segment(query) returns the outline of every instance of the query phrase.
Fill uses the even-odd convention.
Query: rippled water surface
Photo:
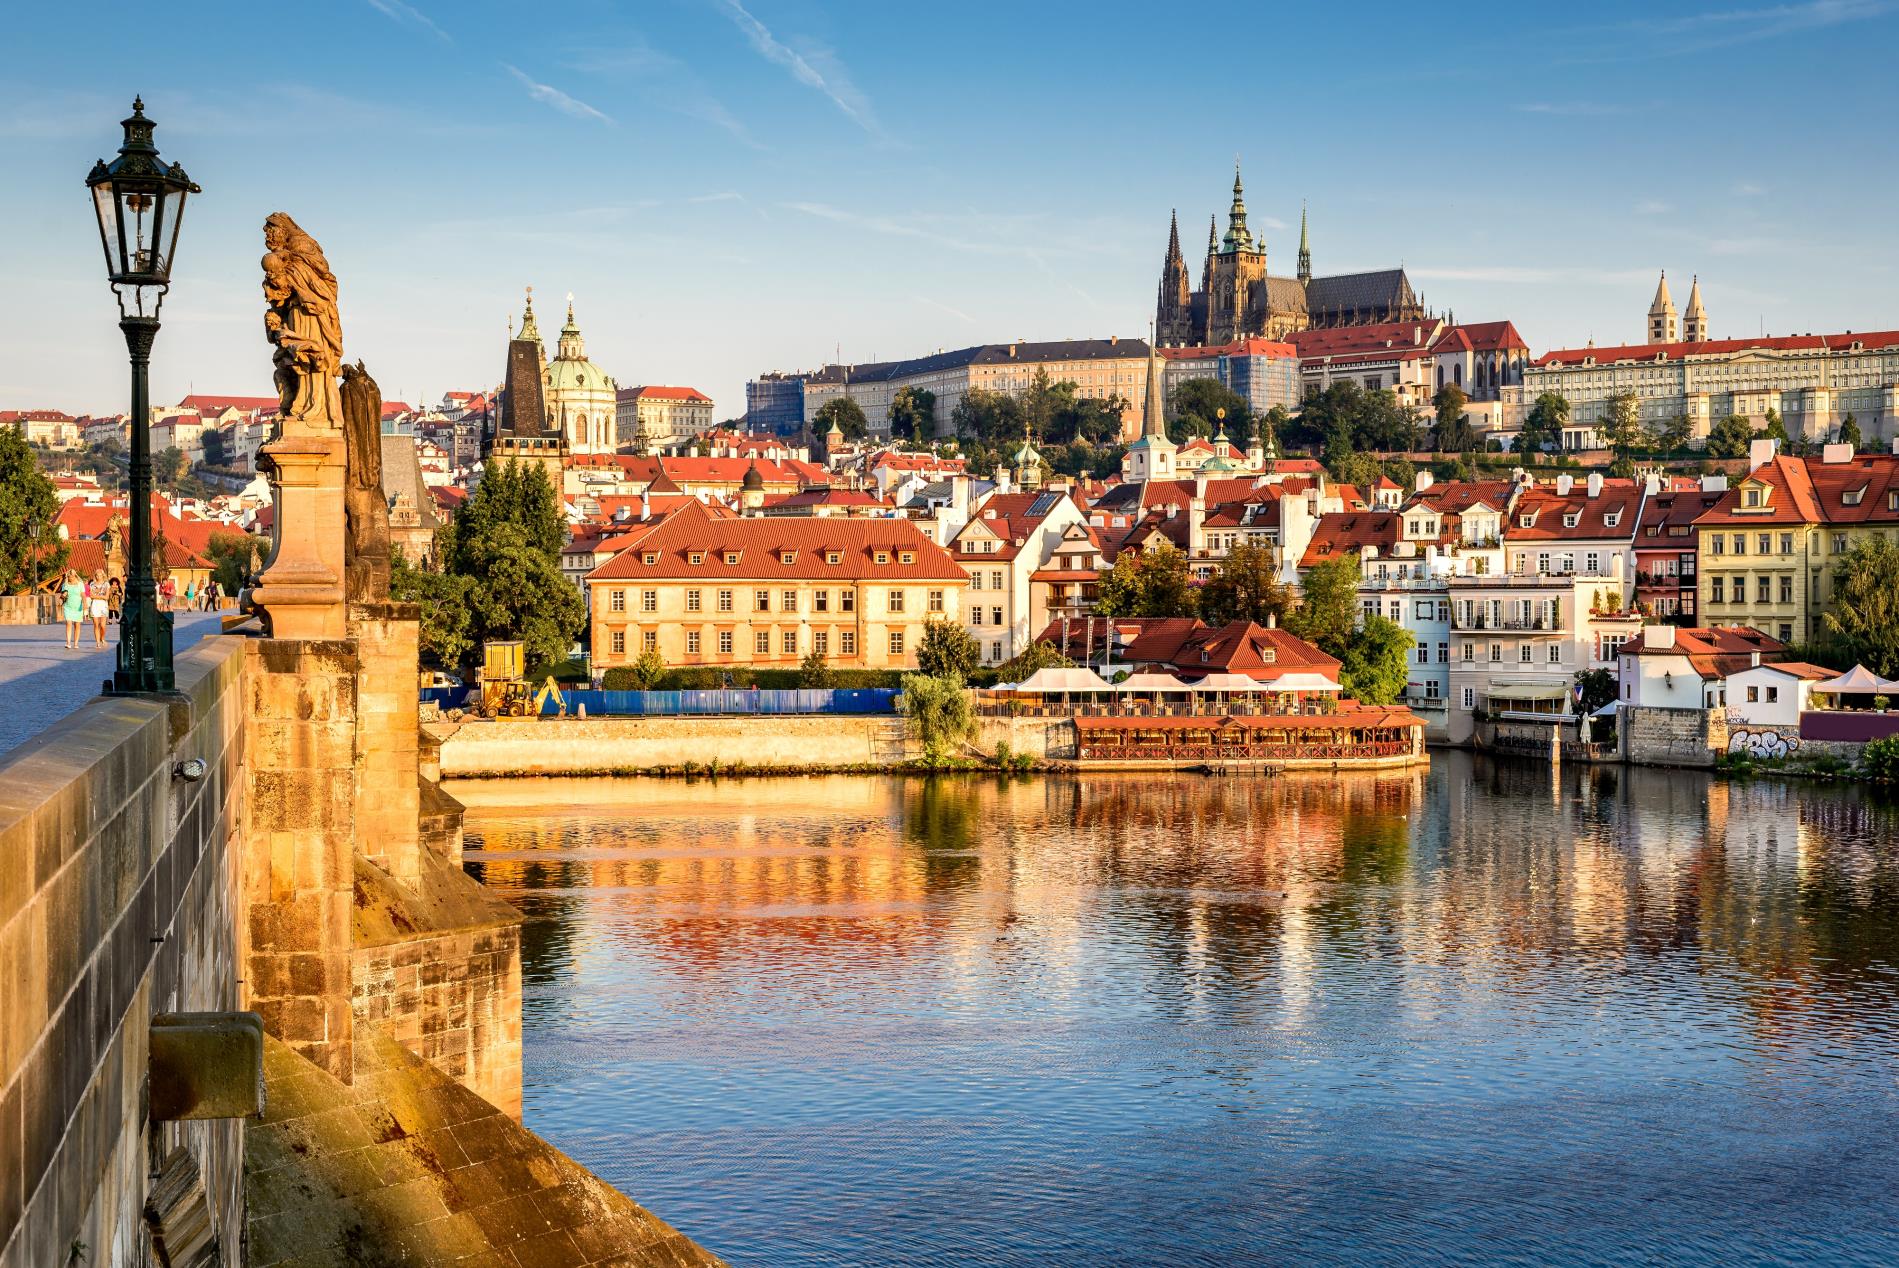
[[[1603,768],[1563,772],[1439,753],[1428,774],[1244,780],[1120,776],[1030,781],[873,779],[464,783],[471,869],[524,910],[526,1122],[736,1265],[949,1265],[1899,1262],[1899,814],[1856,791],[1715,783],[1698,775]]]

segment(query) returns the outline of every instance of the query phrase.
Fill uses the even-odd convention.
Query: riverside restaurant
[[[1400,706],[1365,706],[1339,695],[1338,683],[1318,674],[1288,675],[1270,683],[1227,672],[1188,682],[1164,673],[1142,672],[1112,684],[1084,668],[1043,669],[1020,684],[980,693],[980,713],[1068,719],[1075,728],[1077,764],[1092,769],[1376,769],[1426,763],[1423,720]]]

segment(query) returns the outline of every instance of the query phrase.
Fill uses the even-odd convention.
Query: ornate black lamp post
[[[118,660],[110,689],[115,693],[163,692],[173,690],[172,617],[158,609],[151,557],[150,507],[153,481],[149,431],[148,375],[150,352],[160,325],[158,313],[167,290],[186,197],[200,191],[180,166],[165,164],[152,141],[155,124],[143,115],[141,99],[135,99],[133,114],[122,122],[125,140],[113,162],[97,161],[86,182],[92,193],[111,285],[117,298],[132,369],[129,575],[125,591]]]

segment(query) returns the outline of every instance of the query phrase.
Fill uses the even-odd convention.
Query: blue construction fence
[[[563,690],[567,715],[572,716],[584,705],[588,716],[693,716],[718,715],[875,714],[895,713],[898,690],[889,688],[855,689],[734,689],[649,691]],[[543,716],[559,712],[551,698],[543,709]]]

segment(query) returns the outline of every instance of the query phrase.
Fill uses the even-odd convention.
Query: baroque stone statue
[[[264,232],[267,251],[262,260],[264,292],[267,300],[266,336],[276,347],[274,376],[280,395],[280,415],[283,422],[336,430],[343,422],[337,379],[342,363],[342,342],[337,302],[337,282],[319,245],[284,212],[275,212],[265,219]]]
[[[388,509],[382,478],[381,429],[382,400],[378,386],[361,361],[343,368],[340,390],[346,458],[344,500],[346,523],[345,552],[345,592],[350,602],[381,601],[389,598],[391,551]]]

